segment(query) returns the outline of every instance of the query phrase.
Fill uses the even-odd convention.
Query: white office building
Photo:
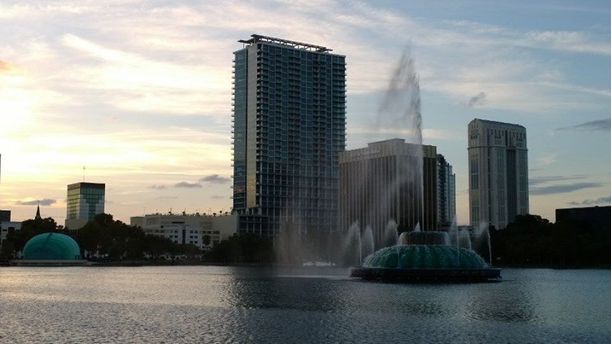
[[[227,215],[185,214],[160,214],[148,214],[144,216],[130,217],[130,225],[142,228],[145,234],[160,236],[167,238],[178,244],[192,244],[201,249],[208,249],[231,236],[237,232],[238,224],[238,219],[237,215],[225,214]]]

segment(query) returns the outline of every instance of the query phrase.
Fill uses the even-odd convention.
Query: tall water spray
[[[385,229],[384,236],[384,244],[383,242],[384,247],[387,247],[392,246],[397,244],[398,238],[398,229],[397,231],[398,226],[394,219],[390,219],[392,220],[389,220]]]
[[[344,241],[356,240],[354,225],[356,221],[366,228],[365,232],[360,232],[359,241],[363,241],[360,257],[364,256],[369,248],[368,225],[371,230],[374,249],[394,245],[399,241],[398,232],[402,231],[419,230],[423,223],[424,216],[423,149],[421,106],[419,79],[415,69],[415,63],[409,49],[405,49],[393,71],[387,90],[380,105],[374,126],[373,140],[386,140],[399,137],[414,145],[410,147],[410,159],[399,159],[397,168],[399,172],[394,174],[391,179],[384,183],[380,183],[376,173],[381,173],[368,164],[362,164],[355,172],[357,181],[354,185],[354,199],[350,199],[356,218],[346,219],[354,223],[348,226]],[[402,199],[410,199],[412,209],[416,209],[412,218],[399,210]],[[415,229],[414,216],[420,222]]]
[[[349,228],[347,234],[344,239],[342,247],[343,257],[345,261],[348,265],[352,265],[356,263],[361,264],[362,260],[362,244],[360,228],[358,223],[354,222]]]
[[[478,227],[475,235],[478,245],[478,249],[482,250],[484,245],[486,247],[488,259],[489,264],[492,265],[492,255],[491,242],[490,237],[489,226],[487,222],[481,222]],[[482,256],[482,251],[481,254]]]
[[[363,234],[361,242],[362,246],[362,250],[361,253],[362,255],[361,260],[369,255],[375,251],[374,242],[373,232],[371,226],[368,225],[365,230]]]
[[[419,78],[415,68],[415,62],[408,47],[403,53],[394,71],[382,103],[378,111],[377,124],[380,132],[387,134],[393,132],[398,134],[405,138],[407,142],[416,144],[415,159],[415,166],[409,166],[389,192],[392,194],[398,192],[399,186],[403,184],[409,184],[418,196],[418,202],[420,209],[420,218],[424,219],[423,160],[423,147],[421,104]]]

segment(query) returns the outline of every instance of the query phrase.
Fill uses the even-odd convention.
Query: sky
[[[610,204],[610,1],[378,1],[372,2],[320,0],[236,1],[0,1],[0,151],[1,157],[0,208],[12,210],[14,220],[33,218],[38,202],[44,217],[50,216],[63,225],[66,213],[66,184],[83,181],[106,183],[106,212],[129,223],[129,217],[159,211],[215,212],[231,210],[231,105],[233,52],[243,46],[236,40],[249,38],[253,33],[322,45],[347,57],[347,149],[359,148],[380,137],[403,137],[404,133],[395,126],[372,129],[391,76],[403,52],[409,49],[419,75],[425,144],[434,144],[453,166],[456,174],[457,219],[460,224],[468,223],[467,125],[474,117],[520,124],[526,127],[529,153],[530,212],[554,221],[555,208]]]

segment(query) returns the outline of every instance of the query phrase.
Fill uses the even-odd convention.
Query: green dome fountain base
[[[383,248],[366,257],[362,266],[351,269],[351,277],[356,277],[368,280],[380,280],[394,282],[474,282],[499,280],[501,269],[490,267],[477,253],[468,249],[438,244],[409,244],[407,245],[399,245]]]

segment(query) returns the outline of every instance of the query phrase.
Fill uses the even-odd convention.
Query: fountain
[[[397,244],[398,238],[398,233],[397,228],[398,226],[395,220],[391,219],[388,223],[385,229],[384,236],[384,243],[383,243],[385,247],[390,246]]]
[[[374,246],[374,241],[372,229],[370,226],[367,226],[366,229],[363,234],[361,242],[362,246],[362,257],[367,256],[371,254],[375,251]]]
[[[367,279],[404,282],[409,281],[439,281],[450,282],[485,281],[500,278],[500,269],[492,268],[484,259],[473,250],[470,233],[467,229],[459,230],[454,219],[449,232],[427,230],[418,221],[410,233],[404,230],[397,236],[398,224],[390,218],[381,240],[386,246],[371,254],[369,250],[374,246],[362,245],[361,232],[351,226],[347,234],[347,239],[359,234],[359,267],[351,269],[351,276]],[[423,221],[424,217],[422,127],[420,89],[418,76],[415,71],[414,62],[408,51],[405,51],[393,76],[378,115],[378,127],[404,130],[412,143],[417,144],[421,152],[416,152],[416,163],[411,165],[409,169],[400,174],[400,180],[394,180],[389,190],[383,190],[381,199],[368,200],[369,204],[385,209],[393,205],[394,195],[401,190],[400,186],[410,185],[402,192],[410,192],[417,195],[421,201],[416,203]],[[366,222],[366,230],[364,234],[368,240],[373,239],[371,228]],[[394,242],[391,237],[394,232],[397,237],[396,245],[388,245]],[[477,233],[479,238],[484,238],[484,232],[479,228]],[[416,183],[410,183],[410,175],[416,176]],[[368,253],[364,260],[362,253]]]
[[[348,232],[344,239],[342,250],[344,254],[344,260],[350,264],[354,263],[356,260],[360,265],[362,262],[362,248],[361,235],[359,225],[356,221],[349,228]]]
[[[474,239],[475,237],[475,244],[473,245],[481,254],[486,253],[486,257],[488,257],[488,263],[492,265],[492,259],[491,242],[488,223],[482,221],[476,229],[475,227]]]
[[[383,248],[365,258],[362,265],[351,270],[351,277],[357,277],[369,280],[381,280],[395,282],[475,282],[500,279],[500,269],[490,267],[477,253],[468,248],[450,245],[450,239],[448,233],[441,231],[429,231],[421,232],[414,231],[402,233],[398,245]]]

